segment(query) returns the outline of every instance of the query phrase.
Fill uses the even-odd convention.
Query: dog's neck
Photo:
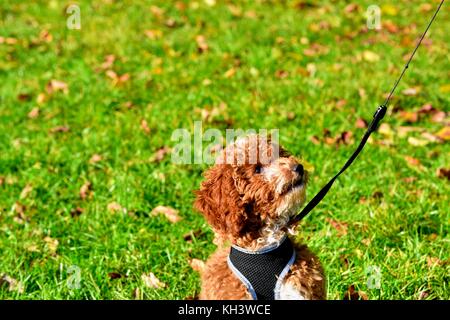
[[[272,223],[265,226],[258,232],[258,236],[254,237],[244,237],[236,239],[233,244],[244,249],[252,251],[257,251],[272,247],[279,244],[285,237],[288,232],[290,233],[293,231],[287,229],[284,224]]]

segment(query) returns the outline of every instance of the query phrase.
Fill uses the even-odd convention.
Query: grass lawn
[[[214,250],[213,235],[203,218],[192,209],[193,192],[199,185],[206,165],[174,165],[167,150],[175,145],[170,136],[176,127],[193,131],[194,121],[201,120],[206,128],[280,129],[280,142],[294,154],[302,157],[314,167],[308,191],[308,199],[339,169],[353,151],[365,129],[361,118],[369,119],[397,77],[418,36],[424,31],[438,1],[358,1],[357,7],[337,1],[262,1],[179,1],[79,1],[81,30],[67,29],[66,1],[30,1],[2,0],[0,8],[0,299],[185,299],[197,296],[200,286],[198,273],[190,268],[191,258],[205,260]],[[383,124],[350,170],[341,177],[322,204],[302,222],[298,241],[304,241],[319,255],[328,276],[328,299],[343,299],[351,286],[362,299],[450,299],[449,186],[449,106],[450,102],[449,3],[445,3],[398,89]],[[382,30],[367,29],[364,13],[372,3],[380,6]],[[159,205],[175,208],[182,220],[173,224],[164,216],[150,214]],[[154,274],[166,286],[152,289],[150,273]]]

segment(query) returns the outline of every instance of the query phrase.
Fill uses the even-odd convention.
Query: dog
[[[298,211],[304,202],[308,173],[297,159],[270,138],[254,134],[238,139],[220,152],[213,166],[204,173],[205,178],[196,194],[194,206],[205,218],[214,231],[215,238],[214,243],[218,245],[218,250],[209,257],[201,274],[201,291],[198,299],[205,300],[271,299],[290,300],[317,300],[326,298],[326,284],[324,272],[318,258],[304,245],[296,244],[288,235],[296,234],[288,226],[289,221]]]

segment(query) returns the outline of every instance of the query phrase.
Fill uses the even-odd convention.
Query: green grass
[[[234,16],[223,0],[210,7],[202,1],[187,3],[184,10],[170,1],[81,1],[81,30],[66,29],[65,1],[2,1],[0,8],[0,37],[17,39],[17,44],[0,43],[0,186],[0,275],[5,274],[23,283],[23,292],[9,289],[8,284],[0,285],[0,299],[182,299],[199,294],[199,277],[187,262],[192,258],[205,259],[214,251],[213,236],[203,218],[192,209],[193,192],[199,185],[205,165],[173,165],[168,154],[161,162],[151,162],[152,155],[163,146],[173,146],[170,137],[175,128],[193,129],[193,122],[201,119],[200,109],[210,109],[224,103],[228,106],[210,121],[204,122],[204,128],[280,128],[280,141],[289,151],[306,159],[315,167],[308,192],[310,198],[338,170],[353,150],[364,129],[355,128],[357,118],[369,119],[395,80],[417,36],[423,31],[433,11],[423,12],[424,2],[359,1],[359,10],[346,14],[344,2],[321,1],[320,7],[294,5],[302,1],[238,1],[236,6],[242,13]],[[427,115],[408,125],[392,106],[413,111],[430,102],[438,110],[449,111],[449,8],[446,2],[429,34],[431,40],[421,47],[397,92],[385,121],[394,132],[391,144],[385,145],[386,135],[376,134],[351,169],[341,177],[322,204],[302,223],[301,237],[319,256],[327,272],[329,299],[342,299],[351,284],[372,299],[449,299],[449,181],[436,175],[437,168],[449,168],[449,143],[433,143],[416,147],[395,133],[399,126],[417,127],[436,134],[445,124],[432,122]],[[357,32],[365,26],[364,10],[373,3],[382,6],[382,22],[390,21],[401,28],[398,32]],[[311,142],[312,135],[322,138],[324,129],[329,129],[333,137],[344,131],[354,132],[354,143],[338,146]],[[131,79],[118,86],[99,69],[108,53],[117,56],[112,68],[119,75],[128,73]],[[158,204],[178,209],[183,220],[175,224],[149,214]],[[146,288],[140,275],[151,272],[168,285],[162,289]],[[381,288],[367,288],[368,270],[372,265],[381,269]],[[45,86],[53,78],[68,84],[68,93],[47,94]],[[81,279],[79,289],[70,289],[67,283],[74,279],[69,267],[78,266]],[[93,196],[82,201],[78,190],[88,181],[92,183]],[[322,54],[306,55],[304,50],[316,42],[328,48]],[[199,54],[195,37],[204,34],[209,50]],[[338,234],[330,219],[347,224],[347,234]],[[110,202],[117,202],[128,211],[112,213],[106,209]],[[415,96],[400,94],[403,89],[420,85],[421,91]],[[380,57],[376,62],[360,58],[367,49]],[[161,30],[162,36],[153,40],[145,35],[145,30]],[[53,37],[49,43],[38,39],[42,30],[48,30]],[[418,159],[422,166],[407,165],[405,155]],[[36,119],[26,116],[35,106],[41,111]],[[152,4],[164,10],[160,18],[151,11]],[[104,159],[92,165],[88,160],[97,153]],[[146,135],[140,124],[145,118],[151,131]],[[70,214],[77,206],[85,210],[76,218]],[[57,126],[68,126],[68,132],[50,132]],[[32,191],[20,198],[25,185],[32,185]],[[192,230],[197,235],[187,242],[183,236]],[[22,217],[14,206],[16,202],[25,207]],[[287,77],[276,77],[277,70],[287,70]],[[223,75],[233,67],[237,73],[228,78]],[[47,95],[45,102],[37,102],[40,92]],[[335,103],[343,98],[348,103],[338,108]],[[123,275],[116,280],[107,275],[113,272]],[[59,241],[56,249],[52,247],[51,238]],[[365,97],[358,94],[358,89],[365,89]],[[407,135],[421,137],[416,131]]]

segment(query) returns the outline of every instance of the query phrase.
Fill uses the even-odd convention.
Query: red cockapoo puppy
[[[218,250],[209,258],[201,275],[202,280],[201,299],[325,299],[325,279],[323,270],[317,257],[310,252],[305,245],[299,245],[287,238],[289,221],[298,211],[305,199],[305,189],[307,181],[307,173],[299,162],[285,150],[267,138],[255,134],[239,139],[233,144],[224,149],[217,159],[216,164],[205,173],[205,178],[196,194],[195,208],[203,214],[215,233]]]

